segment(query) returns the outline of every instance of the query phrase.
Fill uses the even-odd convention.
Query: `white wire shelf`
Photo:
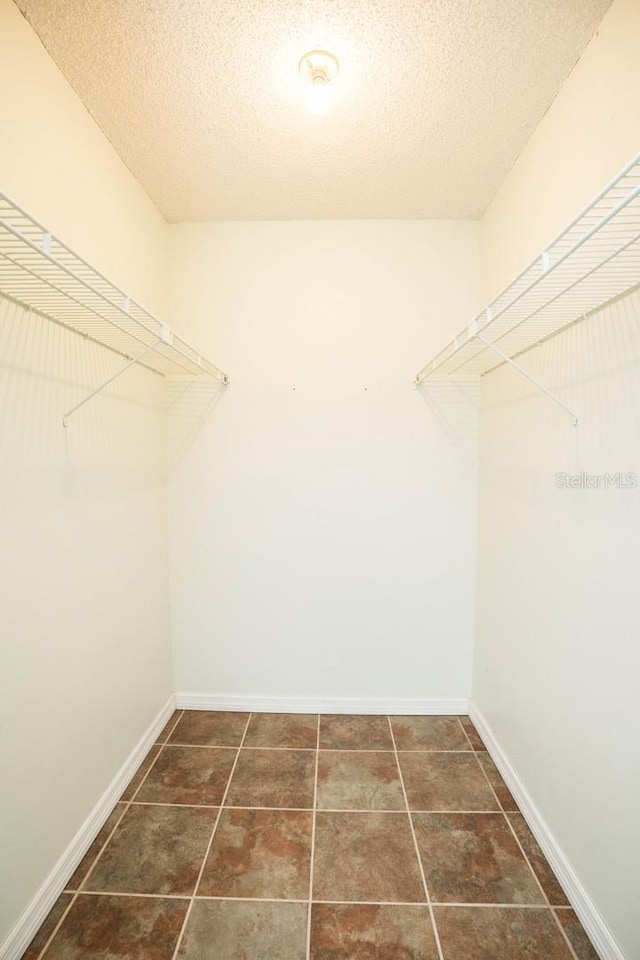
[[[529,376],[512,359],[640,285],[640,155],[637,155],[532,263],[417,374],[416,381],[475,378],[486,374],[504,363],[509,363],[524,375]],[[536,383],[547,395],[560,402],[540,385]]]
[[[226,374],[196,351],[96,270],[6,196],[0,192],[0,294],[5,297],[119,354],[129,361],[120,374],[135,362],[163,376],[206,376],[226,385],[228,381]],[[92,396],[108,384],[103,384]]]

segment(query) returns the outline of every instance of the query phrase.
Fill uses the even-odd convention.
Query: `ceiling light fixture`
[[[299,62],[299,71],[307,86],[307,100],[310,111],[317,115],[321,114],[326,110],[329,100],[329,86],[336,77],[339,71],[339,66],[337,58],[329,52],[322,50],[312,50],[304,55]]]

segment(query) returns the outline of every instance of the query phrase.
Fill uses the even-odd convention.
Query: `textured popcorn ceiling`
[[[482,213],[597,27],[612,0],[186,0],[16,0],[44,44],[132,172],[170,221],[224,219],[476,217]],[[315,46],[331,50],[341,63],[329,110],[321,118],[309,114],[297,68],[301,55]]]

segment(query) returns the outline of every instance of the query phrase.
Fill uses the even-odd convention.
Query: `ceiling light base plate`
[[[327,51],[321,50],[312,50],[305,54],[301,59],[299,63],[299,72],[309,83],[326,85],[332,82],[336,77],[339,71],[339,66],[337,58],[332,54]]]

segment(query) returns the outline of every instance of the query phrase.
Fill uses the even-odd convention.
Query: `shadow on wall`
[[[122,357],[4,298],[0,298],[0,438],[5,475],[28,483],[41,484],[47,476],[62,484],[81,472],[85,482],[99,487],[119,480],[126,465],[128,485],[137,477],[142,485],[147,482],[150,474],[163,466],[164,438],[164,396],[162,378],[145,369],[132,369],[70,417],[68,428],[63,427],[63,416],[98,386],[123,368]]]
[[[209,378],[177,377],[167,377],[165,382],[167,413],[167,464],[169,469],[176,466],[188,451],[200,429],[222,397],[227,388],[219,382]]]
[[[416,388],[423,401],[428,405],[463,463],[476,469],[478,437],[480,388],[478,382],[466,381],[423,381]]]
[[[570,325],[560,334],[520,356],[517,361],[577,413],[579,423],[575,427],[570,416],[514,371],[504,365],[483,379],[481,408],[484,420],[500,429],[502,436],[510,442],[492,446],[491,455],[494,461],[509,470],[517,469],[517,457],[513,456],[525,434],[528,448],[543,450],[563,469],[573,472],[607,470],[618,461],[620,440],[634,445],[640,435],[640,409],[636,401],[640,370],[640,292],[636,291],[612,303],[581,321]]]
[[[62,418],[101,384],[119,372],[127,361],[119,355],[0,296],[0,433],[5,468],[50,471],[55,464],[69,477],[81,466],[87,477],[94,472],[97,485],[109,476],[112,483],[123,463],[143,470],[171,468],[184,455],[226,388],[208,378],[179,377],[165,378],[141,366],[131,368],[71,416],[65,429]]]

